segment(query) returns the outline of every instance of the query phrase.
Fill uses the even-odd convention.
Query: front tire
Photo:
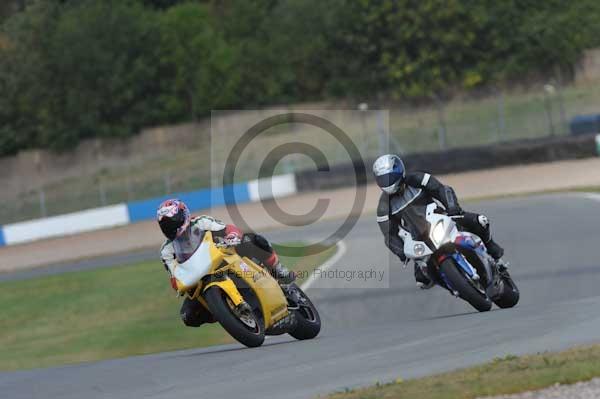
[[[319,313],[309,298],[300,288],[293,284],[291,289],[296,291],[299,300],[298,303],[298,309],[293,310],[295,321],[295,327],[289,333],[291,336],[299,340],[313,339],[319,334],[321,327],[321,322]]]
[[[218,286],[214,286],[206,290],[204,294],[205,299],[211,312],[215,318],[228,333],[239,342],[248,347],[256,347],[261,346],[265,338],[265,334],[264,325],[260,317],[258,317],[249,309],[242,314],[238,315],[227,295]]]
[[[459,267],[452,258],[449,257],[443,261],[439,268],[440,272],[446,279],[451,287],[448,287],[458,292],[459,297],[466,301],[477,310],[481,312],[489,311],[492,306],[492,301],[487,296],[476,289],[467,279],[459,269]]]

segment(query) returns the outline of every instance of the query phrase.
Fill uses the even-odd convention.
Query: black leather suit
[[[435,200],[442,204],[450,216],[461,215],[455,220],[459,227],[480,237],[486,245],[491,256],[499,260],[503,253],[502,248],[492,241],[488,218],[484,215],[468,212],[462,212],[455,193],[451,187],[443,185],[434,177],[429,174],[420,172],[407,173],[404,186],[399,189],[397,193],[390,195],[383,193],[380,198],[377,211],[377,222],[384,236],[386,246],[403,261],[407,260],[404,254],[404,243],[398,235],[399,227],[403,224],[402,219],[407,216],[409,207],[416,206],[425,206]]]

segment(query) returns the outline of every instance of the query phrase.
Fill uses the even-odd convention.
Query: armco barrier
[[[403,160],[409,170],[417,170],[437,174],[457,173],[465,171],[485,169],[514,165],[549,162],[572,159],[590,158],[596,156],[596,147],[594,135],[550,137],[543,139],[514,141],[496,145],[452,149],[447,151],[404,155]],[[355,167],[351,164],[333,166],[329,172],[308,171],[296,173],[296,185],[299,192],[318,190],[366,183],[361,181],[356,181]],[[374,160],[365,160],[366,166],[369,171]],[[369,172],[369,181],[372,177]]]
[[[289,174],[243,183],[235,184],[226,188],[205,189],[191,192],[178,193],[162,197],[158,197],[145,200],[82,211],[63,215],[0,226],[0,246],[22,243],[41,239],[85,232],[104,228],[120,226],[136,222],[155,218],[157,206],[166,199],[176,197],[186,202],[192,211],[201,210],[233,203],[242,203],[286,196],[296,193],[295,175]]]
[[[40,239],[80,233],[104,228],[125,225],[130,223],[125,203],[111,206],[93,209],[41,219],[22,222],[7,225],[2,228],[6,245],[21,243]]]
[[[233,190],[233,196],[226,197],[227,190],[222,188],[214,189],[205,189],[192,192],[178,193],[162,197],[159,197],[141,201],[132,202],[127,204],[130,222],[134,223],[140,221],[147,220],[155,218],[157,207],[161,202],[169,198],[178,198],[185,202],[191,210],[207,209],[213,207],[220,206],[235,202],[238,203],[250,202],[249,192],[247,183],[240,183],[232,186]]]
[[[251,201],[253,202],[275,198],[284,197],[296,193],[297,191],[295,175],[291,174],[275,176],[271,178],[255,180],[248,182],[248,193]]]

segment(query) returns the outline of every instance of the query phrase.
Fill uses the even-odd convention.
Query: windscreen
[[[202,242],[204,235],[204,231],[195,226],[192,225],[179,237],[173,241],[174,248],[177,261],[181,263],[184,262],[191,257],[198,248]]]

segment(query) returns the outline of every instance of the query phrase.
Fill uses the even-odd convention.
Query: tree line
[[[0,16],[0,155],[12,154],[27,148],[69,149],[87,137],[128,137],[146,126],[190,121],[209,115],[211,109],[253,108],[266,105],[337,98],[367,98],[376,96],[395,100],[426,101],[449,93],[539,75],[558,68],[568,76],[584,49],[598,46],[600,39],[600,3],[596,0],[248,0],[181,1],[171,0],[23,0],[7,2]]]

